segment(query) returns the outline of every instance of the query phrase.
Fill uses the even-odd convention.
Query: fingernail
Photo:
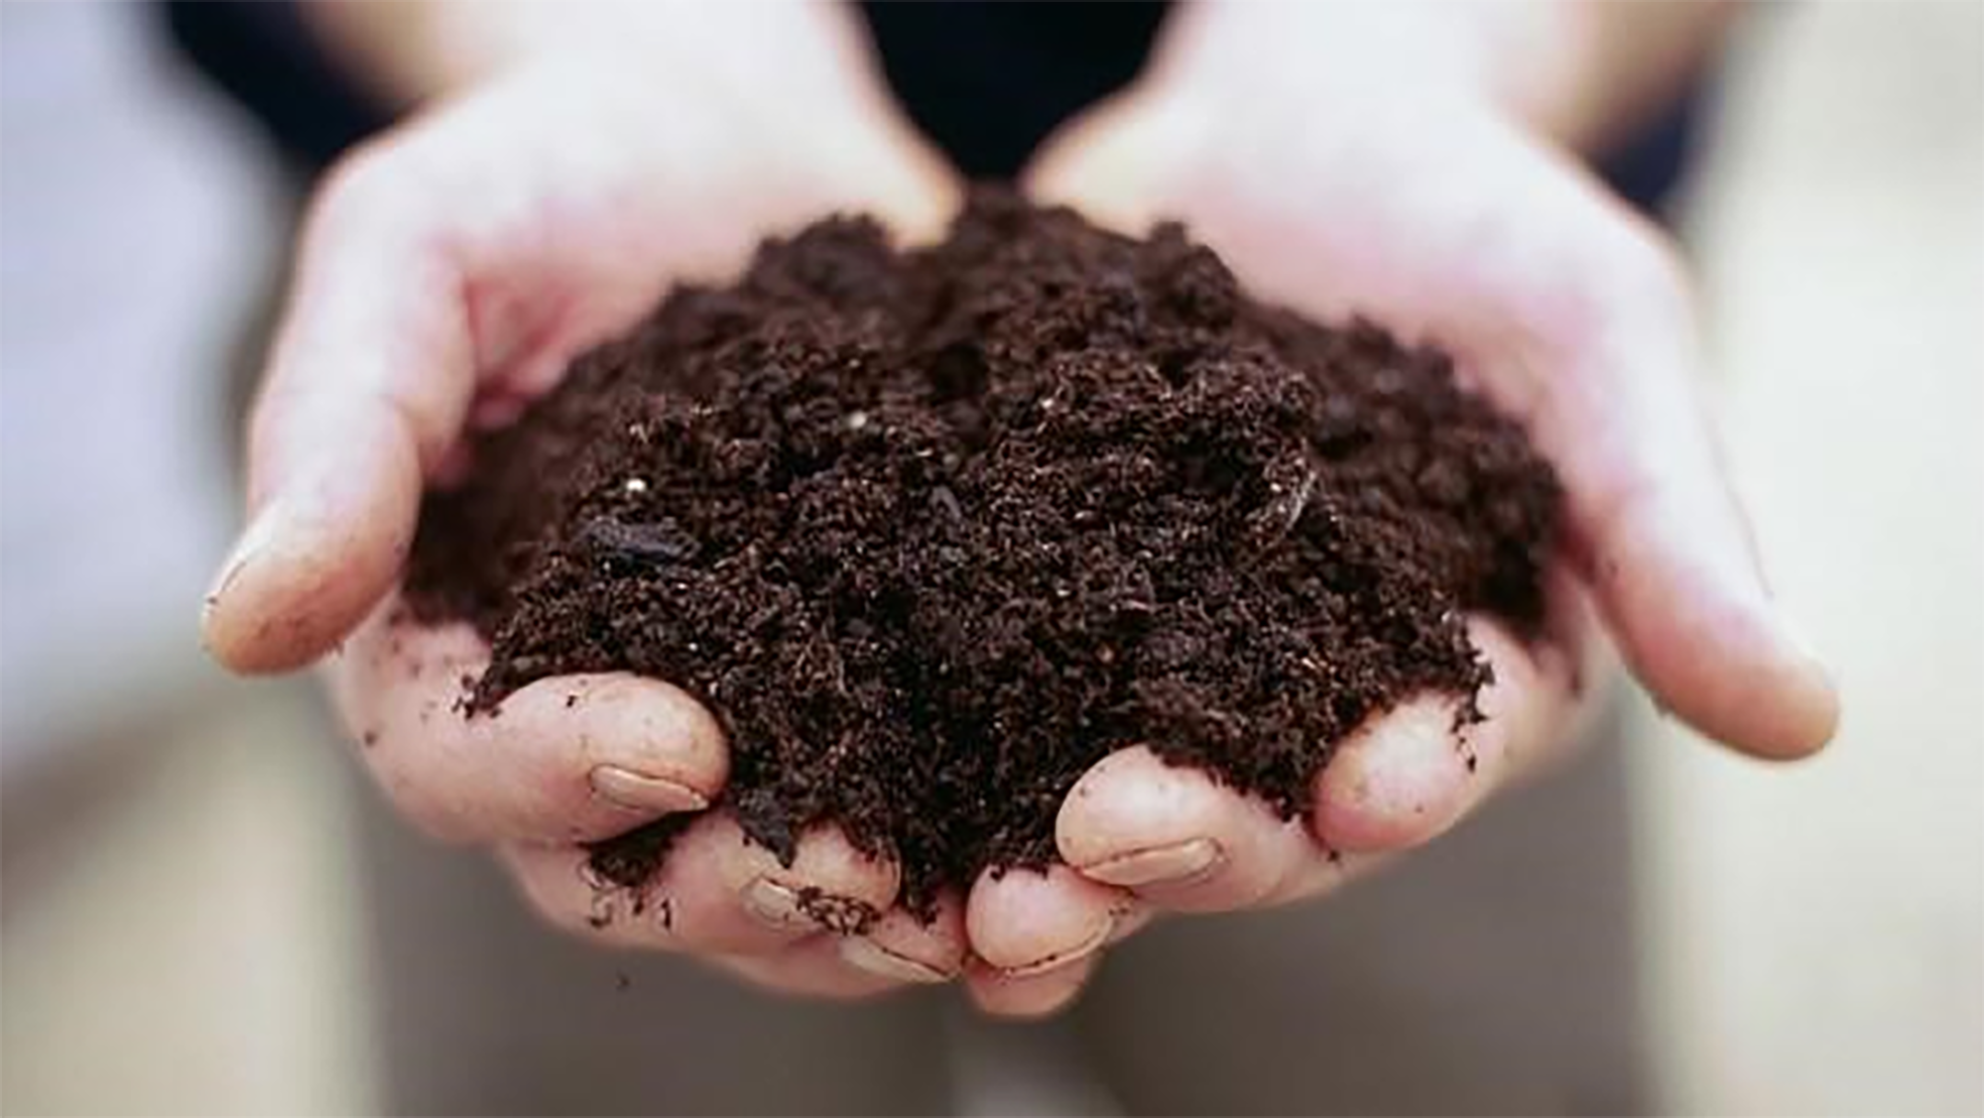
[[[850,936],[839,940],[839,953],[844,962],[862,971],[889,979],[924,984],[940,984],[950,981],[953,976],[938,968],[893,951],[863,936]]]
[[[252,516],[221,565],[204,599],[203,616],[212,610],[229,586],[264,549],[279,530],[279,511],[276,502],[271,502]]]
[[[1824,673],[1827,669],[1824,659],[1818,654],[1815,646],[1795,617],[1785,607],[1779,606],[1772,610],[1773,618],[1779,639],[1793,657],[1814,670]]]
[[[1181,884],[1208,876],[1222,860],[1223,854],[1218,842],[1204,837],[1170,845],[1144,849],[1121,855],[1082,869],[1083,876],[1109,884],[1126,887],[1145,886],[1160,884]]]
[[[750,883],[743,892],[742,901],[746,909],[761,922],[778,929],[812,926],[814,922],[804,910],[799,893],[795,889],[762,876]]]
[[[1098,925],[1090,934],[1074,946],[1042,957],[1032,962],[1003,970],[1005,976],[1015,978],[1029,977],[1055,970],[1080,960],[1094,953],[1106,943],[1114,927],[1114,916],[1105,912],[1100,917]]]
[[[1809,683],[1830,689],[1833,685],[1831,667],[1794,620],[1779,611],[1778,628],[1782,643],[1791,660],[1797,664]]]
[[[1838,684],[1829,664],[1817,653],[1793,620],[1780,610],[1778,614],[1778,632],[1795,671],[1789,688],[1796,697],[1792,707],[1797,713],[1794,722],[1787,728],[1782,745],[1787,756],[1800,756],[1822,747],[1837,733],[1840,716],[1840,698]]]
[[[596,795],[617,806],[636,811],[670,814],[703,810],[709,806],[708,799],[693,789],[676,781],[644,774],[618,765],[599,765],[590,771],[590,783]]]

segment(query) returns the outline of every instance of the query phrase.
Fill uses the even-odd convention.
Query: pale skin
[[[1760,758],[1796,759],[1822,747],[1838,719],[1833,685],[1777,614],[1698,397],[1700,360],[1683,272],[1659,235],[1580,170],[1575,151],[1625,127],[1702,51],[1722,19],[1711,5],[1465,5],[1466,17],[1389,5],[1207,5],[1179,14],[1144,78],[1056,135],[1028,174],[1029,191],[1133,231],[1159,216],[1185,218],[1255,290],[1319,316],[1356,311],[1453,350],[1466,377],[1525,423],[1566,480],[1570,532],[1544,640],[1522,643],[1485,617],[1470,622],[1496,680],[1480,699],[1487,720],[1456,734],[1449,697],[1422,696],[1359,729],[1316,780],[1311,810],[1293,820],[1131,745],[1096,764],[1066,799],[1056,826],[1061,865],[982,879],[923,923],[896,906],[899,873],[824,826],[805,836],[791,867],[748,842],[722,808],[706,812],[675,847],[640,911],[587,880],[580,843],[721,799],[726,746],[712,716],[668,682],[616,674],[541,680],[510,696],[497,716],[463,720],[451,706],[488,647],[467,627],[420,628],[397,616],[396,589],[423,487],[460,469],[464,439],[554,383],[572,356],[630,326],[674,280],[730,274],[757,239],[840,207],[875,211],[909,242],[938,234],[959,186],[891,105],[846,14],[821,5],[478,6],[472,22],[447,4],[339,6],[324,26],[394,96],[441,100],[347,161],[322,188],[306,228],[294,290],[250,427],[249,528],[222,568],[203,620],[208,648],[233,670],[274,673],[323,661],[340,714],[386,794],[427,832],[495,849],[530,903],[555,924],[606,945],[689,952],[753,982],[797,994],[849,997],[960,979],[987,1012],[1020,1017],[1052,1013],[1074,997],[1106,949],[1162,913],[1217,912],[1313,898],[1448,829],[1490,795],[1561,753],[1612,647],[1663,706],[1709,736]],[[794,905],[807,886],[883,913],[862,936],[820,926]]]

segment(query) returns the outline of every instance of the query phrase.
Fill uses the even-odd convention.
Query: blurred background
[[[181,69],[144,10],[116,3],[0,3],[0,800],[0,1107],[10,1113],[335,1113],[380,1106],[362,876],[352,851],[358,781],[317,717],[308,681],[247,685],[224,680],[198,653],[193,616],[233,518],[224,381],[245,316],[275,274],[286,197],[272,161],[225,105]],[[1797,768],[1767,768],[1702,746],[1640,704],[1632,733],[1640,934],[1656,1089],[1663,1109],[1721,1113],[1947,1113],[1984,1111],[1984,396],[1984,5],[1809,3],[1748,27],[1731,60],[1709,152],[1697,169],[1681,224],[1700,265],[1729,443],[1753,505],[1778,592],[1841,673],[1846,729],[1832,752]]]

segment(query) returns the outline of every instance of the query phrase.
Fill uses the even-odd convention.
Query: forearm
[[[1508,0],[1457,2],[1266,5],[1201,1],[1182,11],[1162,43],[1153,74],[1190,69],[1223,71],[1227,80],[1270,81],[1290,95],[1350,90],[1377,91],[1388,101],[1449,97],[1491,101],[1572,150],[1594,155],[1629,135],[1681,91],[1691,76],[1713,55],[1737,8],[1735,0]],[[1344,97],[1358,111],[1371,111],[1367,97]]]
[[[862,44],[858,30],[840,6],[799,1],[701,4],[625,0],[305,0],[304,17],[327,46],[376,97],[403,110],[534,58],[580,50],[620,57],[634,65],[658,67],[687,60],[697,67],[758,66],[776,69],[783,88],[795,81],[827,82],[861,67]]]
[[[1698,72],[1712,61],[1741,7],[1736,0],[1563,0],[1542,6],[1560,9],[1537,36],[1544,59],[1531,59],[1525,50],[1505,48],[1490,64],[1507,76],[1503,88],[1513,110],[1568,147],[1586,153],[1601,152],[1629,136],[1681,94]],[[1520,72],[1545,59],[1552,74],[1548,81],[1525,88]]]

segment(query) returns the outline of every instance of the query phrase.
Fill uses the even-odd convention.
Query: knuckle
[[[667,949],[681,946],[672,931],[673,918],[667,899],[613,885],[594,875],[584,854],[574,848],[530,844],[500,848],[496,858],[512,881],[526,908],[538,919],[554,930],[606,946]]]
[[[409,198],[407,156],[392,139],[368,141],[339,159],[327,173],[314,198],[305,225],[305,246],[338,236],[352,226],[376,221]]]
[[[1678,330],[1686,324],[1689,313],[1689,275],[1679,249],[1672,240],[1636,216],[1623,216],[1610,204],[1587,211],[1586,220],[1569,225],[1570,239],[1550,265],[1505,295],[1511,315],[1547,350],[1573,360],[1609,345],[1623,322],[1648,323]],[[1546,386],[1549,392],[1560,392],[1573,385],[1559,380]]]
[[[1684,310],[1689,286],[1687,269],[1678,246],[1672,239],[1637,218],[1614,226],[1612,233],[1600,242],[1599,270],[1604,290],[1611,298],[1676,316]]]
[[[526,908],[536,917],[552,927],[567,931],[576,930],[577,922],[567,906],[561,903],[544,881],[542,868],[531,863],[505,857],[501,862],[506,873],[511,879]]]
[[[564,934],[595,938],[614,917],[599,906],[579,907],[571,897],[555,894],[530,872],[514,866],[508,868],[529,911],[544,924]]]
[[[372,760],[372,771],[377,782],[397,812],[429,837],[454,845],[468,844],[475,837],[457,798],[447,792],[449,784],[412,759],[413,750],[381,750]]]
[[[373,142],[345,154],[329,169],[313,203],[313,222],[321,226],[355,210],[363,210],[389,192],[393,176],[392,161],[385,149]]]

